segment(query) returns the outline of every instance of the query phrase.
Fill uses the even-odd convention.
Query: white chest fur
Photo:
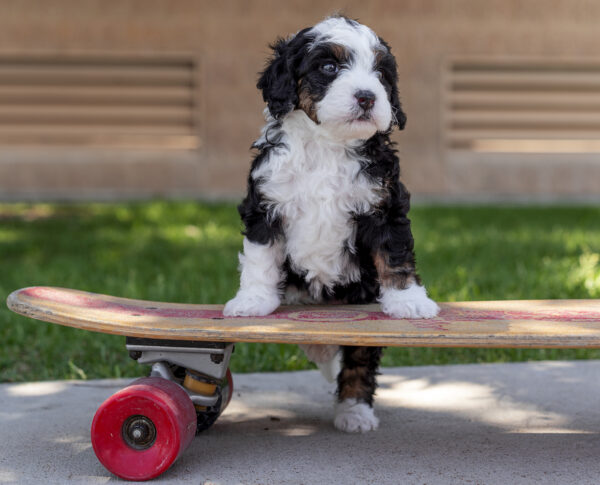
[[[323,286],[330,287],[337,283],[356,281],[360,278],[358,270],[351,262],[350,253],[354,252],[355,232],[354,214],[368,212],[379,199],[377,186],[366,178],[360,171],[361,166],[355,155],[343,144],[320,136],[314,124],[302,112],[295,116],[290,116],[284,121],[282,141],[286,146],[272,150],[268,158],[252,174],[254,179],[261,179],[260,190],[270,204],[270,208],[283,222],[286,250],[295,271],[304,274],[314,296],[320,293]]]

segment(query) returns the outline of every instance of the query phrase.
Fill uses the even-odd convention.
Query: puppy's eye
[[[325,74],[332,75],[337,73],[339,69],[338,65],[334,63],[330,62],[324,64],[320,66],[321,71],[325,73]]]
[[[379,70],[375,70],[374,72],[378,79],[381,80],[383,77],[383,73]]]

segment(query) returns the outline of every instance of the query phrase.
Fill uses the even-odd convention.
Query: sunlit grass
[[[237,254],[241,247],[241,226],[234,204],[209,204],[189,202],[151,202],[124,204],[0,204],[0,293],[3,297],[16,288],[33,285],[63,286],[135,298],[180,302],[222,303],[235,294],[238,285]],[[411,210],[419,271],[432,296],[439,301],[558,298],[600,298],[600,209],[561,207],[531,208],[422,207]],[[0,381],[17,381],[38,379],[116,377],[137,375],[145,371],[128,359],[123,338],[86,332],[34,321],[12,314],[3,306],[0,310]],[[568,350],[466,349],[390,349],[386,350],[384,365],[410,365],[568,358],[599,358],[599,351]],[[291,370],[307,368],[311,366],[294,345],[237,345],[232,364],[233,371]]]

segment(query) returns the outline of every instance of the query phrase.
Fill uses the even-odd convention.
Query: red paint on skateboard
[[[154,307],[150,304],[144,305],[133,303],[118,303],[102,299],[95,295],[88,296],[84,292],[76,294],[46,287],[35,287],[22,290],[25,295],[53,302],[67,304],[86,309],[96,309],[116,314],[123,314],[141,316],[154,316],[163,318],[200,319],[224,319],[221,309],[195,309],[171,307]],[[416,328],[433,329],[443,331],[448,329],[448,324],[452,322],[528,320],[541,321],[550,320],[568,322],[597,322],[600,318],[600,312],[571,310],[565,311],[539,310],[535,312],[492,310],[483,311],[472,309],[453,308],[443,310],[437,317],[427,320],[409,320]],[[335,306],[330,310],[312,310],[308,307],[300,311],[296,308],[282,309],[264,317],[243,317],[264,320],[286,319],[312,323],[330,323],[354,321],[358,322],[365,321],[390,320],[390,317],[380,312],[361,310],[345,310],[333,311]]]

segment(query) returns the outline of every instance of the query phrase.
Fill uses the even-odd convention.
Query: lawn
[[[241,247],[240,223],[234,205],[185,202],[151,202],[120,204],[0,204],[0,296],[4,299],[13,289],[34,285],[55,285],[136,298],[184,302],[222,303],[235,294],[238,282],[236,253]],[[433,298],[440,301],[557,298],[600,298],[600,209],[588,207],[497,208],[485,207],[416,207],[411,211],[419,271]],[[3,304],[0,308],[0,381],[12,381],[133,376],[146,372],[129,359],[124,349],[124,338],[80,331],[34,321],[10,313]],[[556,359],[600,358],[600,350],[501,350],[396,348],[385,351],[384,366]],[[234,372],[305,369],[313,367],[293,345],[238,345],[231,365]]]

